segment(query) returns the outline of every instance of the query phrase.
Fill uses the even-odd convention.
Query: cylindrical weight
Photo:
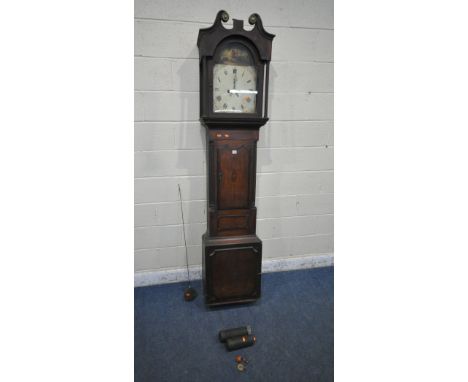
[[[256,341],[256,337],[252,335],[244,335],[246,336],[232,337],[227,339],[226,342],[226,349],[230,351],[250,346],[254,345]]]
[[[250,335],[251,333],[251,328],[248,324],[248,326],[240,327],[229,329],[221,330],[219,333],[219,339],[221,342],[225,342],[228,338],[235,337]]]

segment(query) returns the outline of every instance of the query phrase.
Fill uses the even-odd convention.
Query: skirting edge
[[[264,259],[262,263],[262,273],[266,273],[284,271],[324,267],[334,265],[334,256],[331,252],[330,254],[321,254],[297,257],[293,257],[273,259]],[[134,276],[134,287],[139,287],[180,282],[187,281],[187,272],[186,268],[177,268],[173,269],[165,269],[154,271],[135,272]],[[197,265],[189,267],[190,277],[191,280],[198,280],[202,278],[202,269],[201,265]]]

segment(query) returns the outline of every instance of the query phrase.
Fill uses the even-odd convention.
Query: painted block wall
[[[333,0],[262,0],[258,1],[232,0],[135,0],[135,272],[184,267],[186,262],[177,185],[181,185],[190,266],[202,264],[201,237],[206,229],[206,174],[204,128],[199,124],[198,53],[196,42],[199,28],[211,25],[217,12],[224,8],[234,18],[243,19],[246,27],[249,14],[260,13],[266,30],[275,34],[270,74],[269,121],[261,130],[258,146],[256,203],[258,210],[257,234],[263,241],[263,259],[295,257],[333,253]]]

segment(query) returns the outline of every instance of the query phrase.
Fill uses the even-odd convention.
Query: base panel
[[[203,247],[203,281],[205,301],[208,306],[216,306],[228,304],[233,304],[254,302],[261,296],[261,274],[262,252],[262,241],[255,235],[232,237],[209,237],[205,234],[202,239]]]

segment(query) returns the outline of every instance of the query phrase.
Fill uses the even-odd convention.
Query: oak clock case
[[[230,19],[226,11],[219,11],[213,25],[208,28],[200,29],[197,43],[200,57],[200,121],[206,127],[207,155],[207,190],[208,196],[207,231],[202,237],[203,259],[203,282],[205,302],[208,306],[253,302],[260,298],[261,284],[262,241],[256,235],[256,211],[255,202],[257,145],[260,127],[268,121],[267,114],[268,77],[273,35],[264,30],[260,16],[256,14],[249,16],[249,23],[254,26],[251,30],[244,30],[243,21],[234,19],[230,30],[223,25]]]

